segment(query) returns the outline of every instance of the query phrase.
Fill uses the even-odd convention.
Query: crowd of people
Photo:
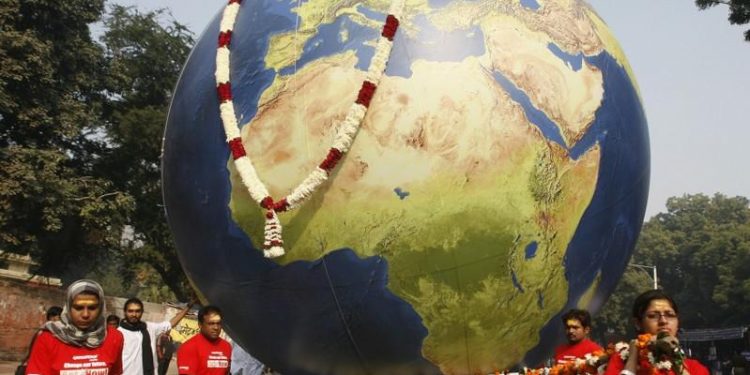
[[[171,357],[168,347],[168,332],[180,322],[192,307],[192,303],[177,313],[172,319],[162,322],[143,321],[144,303],[136,298],[129,299],[124,303],[122,320],[115,314],[107,315],[103,289],[93,280],[80,280],[71,284],[67,290],[64,307],[52,307],[47,310],[47,320],[32,338],[27,356],[19,367],[17,374],[41,375],[76,374],[140,375],[147,374],[162,375],[166,373]],[[177,365],[179,374],[194,375],[226,375],[230,373],[233,349],[229,342],[222,338],[222,312],[217,306],[207,305],[200,308],[197,315],[199,333],[184,342],[177,351]],[[248,375],[252,373],[242,372],[244,366],[236,366],[237,370],[231,374]],[[261,364],[257,373],[265,369]]]
[[[47,320],[32,338],[28,354],[17,372],[32,375],[67,374],[101,374],[118,375],[165,374],[172,355],[167,352],[168,332],[180,322],[192,307],[192,303],[177,313],[172,319],[162,322],[143,322],[144,303],[136,298],[128,299],[124,304],[122,320],[115,313],[107,316],[103,289],[93,280],[80,280],[71,284],[67,290],[64,307],[53,307],[47,310]],[[679,309],[673,299],[662,290],[651,290],[638,296],[633,304],[632,317],[638,336],[628,343],[604,349],[590,339],[591,315],[585,310],[573,309],[562,316],[567,342],[555,349],[553,370],[547,369],[543,374],[564,375],[568,372],[613,375],[654,375],[654,368],[671,370],[673,375],[709,375],[707,368],[694,359],[684,357],[677,338],[679,326]],[[235,344],[231,344],[222,338],[222,312],[217,306],[208,305],[200,308],[197,315],[199,332],[181,345],[176,351],[178,374],[195,375],[259,374],[265,370],[264,366]],[[665,349],[663,353],[654,357],[653,350]],[[745,370],[741,368],[734,375],[743,375]],[[669,364],[663,361],[665,354],[670,360]],[[539,370],[531,370],[530,374],[540,374]]]

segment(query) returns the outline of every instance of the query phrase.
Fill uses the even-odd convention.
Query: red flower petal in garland
[[[288,210],[289,206],[289,204],[286,198],[283,198],[279,201],[274,203],[273,206],[273,210],[276,212],[284,212]]]
[[[222,103],[233,100],[232,99],[231,83],[229,82],[225,82],[227,83],[220,83],[217,87],[217,91],[220,102],[221,103]]]
[[[229,0],[228,3],[228,4],[239,3],[237,4],[241,3],[242,0]]]
[[[267,196],[261,201],[260,206],[268,210],[272,210],[274,203],[273,198],[269,196]],[[273,213],[269,211],[266,215],[267,218],[272,218],[273,214]],[[270,215],[271,217],[268,216]]]
[[[338,162],[342,157],[343,153],[339,150],[335,148],[330,148],[328,154],[324,160],[318,167],[324,170],[329,173],[334,169]]]
[[[226,31],[220,32],[218,40],[218,44],[219,48],[229,46],[231,41],[232,35],[232,31],[230,30]]]
[[[399,25],[399,20],[393,15],[389,14],[386,19],[381,35],[386,38],[392,42]]]
[[[357,98],[356,103],[362,105],[367,108],[369,108],[370,102],[374,94],[377,87],[374,83],[365,80],[363,82]]]
[[[238,159],[244,156],[246,156],[246,152],[242,143],[240,136],[229,141],[229,146],[234,160]]]

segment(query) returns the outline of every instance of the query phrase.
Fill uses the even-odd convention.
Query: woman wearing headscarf
[[[659,341],[662,347],[669,347],[668,351],[675,353],[681,353],[677,337],[679,326],[679,310],[673,299],[662,290],[651,290],[641,294],[635,299],[632,312],[632,317],[638,333],[650,335],[652,342]],[[708,369],[695,359],[683,358],[682,366],[674,367],[670,364],[666,369],[654,371],[657,364],[651,362],[658,360],[651,355],[646,358],[641,358],[635,339],[630,345],[627,358],[623,360],[622,355],[618,353],[613,354],[608,363],[605,375],[650,375],[656,372],[660,374],[689,375],[709,375]]]
[[[122,374],[121,356],[123,345],[123,336],[119,331],[108,326],[105,321],[105,304],[103,290],[99,284],[90,280],[79,280],[70,285],[67,291],[66,300],[60,321],[46,323],[31,351],[26,374],[33,375],[48,375],[65,373],[88,374],[98,374],[117,375]]]

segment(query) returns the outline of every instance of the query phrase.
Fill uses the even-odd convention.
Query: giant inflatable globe
[[[235,165],[237,143],[230,148],[219,105],[227,96],[217,92],[217,54],[224,13],[220,11],[199,39],[176,86],[164,142],[163,181],[168,217],[186,274],[206,301],[223,308],[226,332],[251,354],[283,374],[476,374],[541,363],[562,339],[560,315],[574,306],[597,310],[614,288],[632,252],[643,219],[650,175],[647,125],[632,71],[607,26],[587,4],[578,1],[410,0],[404,4],[385,69],[349,149],[320,187],[294,211],[278,212],[285,255],[266,259],[263,252],[268,210],[260,206]],[[239,5],[232,28],[228,65],[232,104],[246,158],[274,200],[287,195],[325,158],[343,121],[347,119],[380,44],[381,30],[392,3],[385,1],[308,0],[304,1],[246,0]]]

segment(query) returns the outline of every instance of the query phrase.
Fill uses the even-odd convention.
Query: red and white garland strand
[[[326,180],[343,156],[349,149],[361,125],[370,103],[386,67],[392,49],[394,37],[399,25],[396,15],[400,15],[404,0],[394,0],[386,20],[371,63],[356,100],[349,110],[345,119],[338,125],[332,145],[323,161],[288,195],[278,201],[274,201],[265,185],[259,178],[251,160],[247,155],[243,145],[232,100],[232,92],[230,80],[230,45],[234,24],[239,11],[241,0],[229,0],[220,22],[220,30],[216,60],[216,77],[221,119],[236,168],[251,197],[266,210],[263,247],[265,257],[276,257],[284,255],[282,229],[277,213],[291,210],[298,207],[310,197]]]

